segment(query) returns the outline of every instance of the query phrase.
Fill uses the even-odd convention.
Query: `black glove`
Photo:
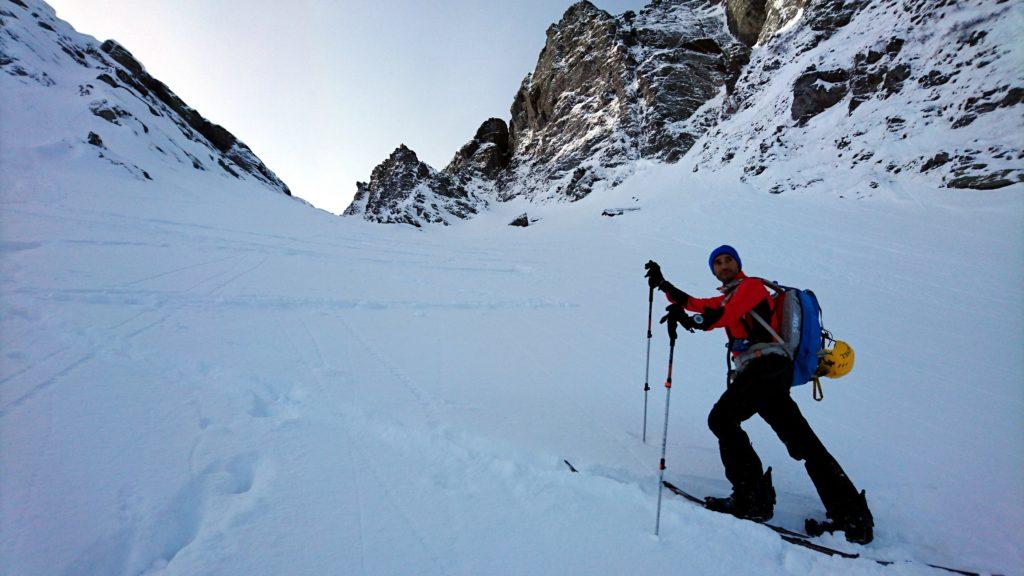
[[[703,318],[699,313],[692,316],[683,313],[679,323],[692,334],[696,329],[704,330],[706,329]]]
[[[668,328],[670,337],[675,338],[675,329],[677,324],[692,333],[697,326],[694,324],[694,320],[687,314],[679,304],[670,304],[666,309],[666,314],[661,318],[660,323],[668,323]]]
[[[674,304],[678,304],[682,307],[686,306],[690,298],[689,294],[675,287],[667,281],[663,281],[658,288],[664,292]]]
[[[651,289],[658,288],[665,280],[663,276],[659,265],[651,259],[644,265],[647,272],[645,276],[648,280],[648,284]]]

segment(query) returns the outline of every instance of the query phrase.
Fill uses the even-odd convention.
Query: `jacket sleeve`
[[[708,298],[700,298],[690,297],[685,306],[685,309],[697,313],[703,313],[708,309],[716,309],[722,307],[725,295]]]
[[[724,308],[724,314],[708,329],[730,326],[736,324],[745,315],[751,311],[769,295],[762,281],[756,278],[749,278],[741,282]]]

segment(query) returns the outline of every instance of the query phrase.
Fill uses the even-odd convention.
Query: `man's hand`
[[[699,326],[690,316],[686,314],[682,307],[678,304],[670,304],[666,309],[666,314],[661,318],[660,323],[668,323],[669,335],[674,338],[675,329],[675,325],[680,325],[689,332],[693,333]]]
[[[687,330],[692,333],[696,330],[705,330],[706,328],[703,322],[702,316],[698,314],[692,316],[682,313],[679,323]]]
[[[652,289],[658,288],[665,280],[663,276],[659,265],[651,259],[644,265],[647,272],[645,276],[648,280],[649,287]]]

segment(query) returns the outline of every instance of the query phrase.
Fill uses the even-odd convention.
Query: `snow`
[[[570,204],[509,202],[449,227],[383,226],[318,211],[257,182],[176,166],[138,136],[90,115],[77,94],[77,68],[48,67],[54,86],[0,74],[0,127],[0,572],[6,575],[133,574],[936,574],[928,563],[1001,574],[1024,574],[1024,388],[1024,255],[1022,183],[991,193],[930,188],[920,180],[885,179],[872,197],[853,201],[856,179],[828,177],[819,185],[829,193],[768,195],[731,177],[642,161],[621,167],[624,183]],[[640,442],[647,302],[642,263],[655,258],[673,283],[695,294],[712,295],[716,284],[707,267],[707,252],[725,241],[739,248],[747,272],[816,290],[829,329],[857,350],[853,374],[825,384],[825,401],[815,404],[807,386],[792,391],[807,419],[869,500],[876,518],[875,541],[862,547],[829,535],[816,540],[867,559],[830,558],[786,543],[762,526],[709,512],[666,493],[659,537],[653,536],[668,339],[657,329],[653,343],[647,444]],[[666,479],[701,495],[728,493],[714,439],[706,427],[706,415],[724,388],[722,334],[682,334],[676,348]],[[792,529],[824,513],[806,473],[757,417],[745,425],[764,462],[774,467],[778,523]],[[97,126],[155,178],[151,182],[109,162],[82,139]],[[147,138],[189,149],[192,144],[169,130]],[[539,223],[523,229],[506,224],[527,210]],[[808,146],[801,163],[823,162],[824,153]],[[600,215],[609,208],[643,208],[611,219]]]
[[[526,203],[512,203],[447,230],[374,225],[328,215],[261,188],[183,177],[173,185],[139,182],[80,152],[88,146],[4,146],[2,201],[2,343],[0,429],[4,574],[557,573],[930,573],[921,562],[1021,574],[1022,478],[1022,211],[1019,190],[980,194],[914,190],[917,201],[838,201],[833,198],[771,197],[719,181],[696,180],[680,168],[646,164],[624,185],[569,205],[529,205],[543,225],[522,229],[504,226]],[[851,376],[825,385],[826,401],[815,405],[806,388],[793,391],[812,424],[873,504],[877,540],[862,548],[828,536],[822,542],[879,559],[914,560],[886,569],[870,561],[831,559],[784,543],[765,529],[666,498],[660,538],[653,538],[666,342],[660,330],[654,339],[648,444],[640,442],[646,292],[641,264],[654,257],[678,286],[710,294],[715,284],[705,265],[707,250],[725,240],[739,247],[748,271],[817,290],[829,329],[855,346],[859,363]],[[684,335],[677,352],[666,477],[701,494],[728,491],[705,416],[722,389],[721,335]],[[775,467],[779,522],[791,528],[822,511],[807,477],[757,418],[746,425],[765,462]],[[632,206],[635,195],[644,209],[611,219],[598,215],[607,206]],[[582,471],[569,474],[562,457]]]

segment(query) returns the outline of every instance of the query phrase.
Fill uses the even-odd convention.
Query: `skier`
[[[709,298],[694,298],[665,280],[658,264],[651,260],[645,265],[649,286],[663,291],[671,303],[662,322],[674,320],[687,330],[725,328],[730,352],[740,368],[730,373],[727,389],[709,413],[708,426],[717,438],[726,476],[734,489],[729,497],[708,497],[705,504],[710,509],[757,521],[766,521],[773,516],[775,498],[770,466],[766,471],[740,424],[755,414],[760,415],[773,429],[794,459],[802,460],[831,520],[825,524],[808,519],[806,529],[815,535],[834,530],[843,531],[849,542],[865,544],[873,539],[873,517],[867,505],[865,493],[857,491],[852,482],[813,431],[790,396],[794,364],[780,347],[760,346],[760,352],[743,355],[752,345],[775,343],[771,334],[752,317],[751,312],[770,322],[774,304],[762,280],[745,276],[739,254],[732,246],[724,245],[713,250],[708,261],[712,272],[721,283],[720,296]],[[699,313],[689,317],[683,310]]]

